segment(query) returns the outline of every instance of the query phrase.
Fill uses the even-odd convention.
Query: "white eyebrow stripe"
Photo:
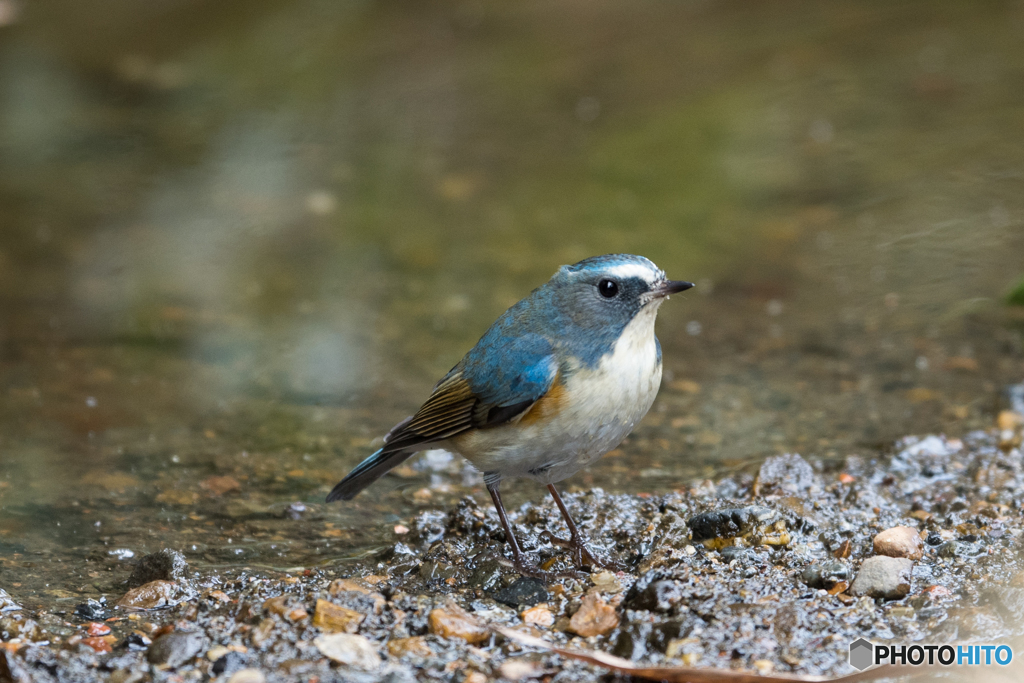
[[[649,283],[653,283],[658,277],[658,273],[650,267],[637,263],[626,263],[609,268],[604,272],[613,277],[623,278],[638,277]]]

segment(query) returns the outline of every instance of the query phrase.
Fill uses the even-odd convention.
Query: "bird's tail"
[[[383,448],[374,453],[363,461],[340,482],[333,488],[327,498],[327,502],[332,502],[338,500],[349,500],[386,473],[410,457],[414,451],[399,450],[393,451],[387,451]]]

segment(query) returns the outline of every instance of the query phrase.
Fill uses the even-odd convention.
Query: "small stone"
[[[675,581],[668,579],[662,579],[652,580],[642,577],[627,596],[627,605],[631,608],[651,611],[668,612],[677,604],[682,601],[683,597],[679,587]]]
[[[538,677],[544,673],[533,663],[516,659],[512,659],[502,663],[499,668],[499,674],[501,678],[516,681],[525,679]]]
[[[107,654],[112,652],[113,645],[116,641],[115,637],[108,635],[106,636],[88,637],[81,639],[81,643],[91,648],[98,654]]]
[[[107,618],[107,611],[104,604],[90,598],[87,602],[79,604],[75,608],[75,615],[83,619],[94,620],[101,620]]]
[[[549,628],[555,624],[555,614],[545,605],[538,605],[523,612],[521,616],[525,624],[535,626],[541,628]]]
[[[489,679],[486,674],[478,671],[470,671],[463,680],[463,683],[487,683]]]
[[[514,608],[523,606],[530,607],[549,600],[549,595],[543,582],[536,579],[527,577],[521,577],[508,586],[496,592],[493,597],[496,601]]]
[[[437,608],[431,611],[428,618],[429,631],[433,634],[448,638],[460,638],[471,644],[476,644],[488,639],[490,635],[489,630],[470,615],[455,607],[450,606],[446,609]]]
[[[316,605],[312,624],[327,632],[334,632],[355,633],[366,616],[352,609],[336,605],[328,600],[318,599]]]
[[[391,656],[398,658],[405,656],[424,658],[430,656],[432,652],[425,638],[421,636],[395,639],[388,641],[388,651]]]
[[[216,659],[210,667],[210,671],[216,676],[220,676],[224,674],[230,674],[246,668],[246,660],[243,654],[233,650],[227,652],[222,656]]]
[[[796,495],[805,493],[815,486],[815,476],[814,471],[810,464],[798,454],[786,454],[767,458],[760,468],[759,472],[754,484],[755,495]]]
[[[874,537],[873,545],[875,554],[898,558],[906,558],[916,560],[923,558],[923,545],[917,531],[909,527],[899,526],[882,531]]]
[[[247,668],[245,669],[241,669],[232,674],[227,683],[265,683],[266,679],[264,675],[259,669]]]
[[[253,646],[261,649],[274,633],[275,625],[275,620],[271,618],[267,618],[262,620],[251,632],[250,636],[250,640]]]
[[[381,577],[371,576],[357,579],[337,579],[332,582],[328,588],[328,591],[331,596],[337,596],[342,593],[349,592],[359,593],[368,596],[374,600],[374,614],[380,615],[383,609],[386,604],[386,600],[381,593],[372,590],[372,586],[381,581]]]
[[[770,660],[760,659],[752,662],[752,666],[757,670],[760,675],[766,676],[772,673],[774,669],[774,663]]]
[[[294,597],[285,595],[272,598],[265,601],[262,606],[263,610],[280,617],[290,622],[298,622],[308,617],[307,611],[303,608],[294,604]]]
[[[209,661],[214,662],[226,655],[231,651],[228,648],[222,645],[217,645],[206,652],[206,657]]]
[[[87,625],[86,629],[89,636],[104,636],[111,633],[111,628],[105,624],[97,622],[92,622]]]
[[[1024,415],[1008,410],[1002,410],[997,417],[997,426],[999,430],[1014,430],[1024,426]]]
[[[596,574],[592,575],[591,579],[597,589],[602,592],[612,594],[622,592],[622,586],[613,572],[609,571],[603,571]]]
[[[165,548],[157,552],[142,557],[136,564],[127,582],[128,588],[137,588],[155,581],[164,581],[185,582],[189,577],[189,571],[188,564],[183,554],[177,551]]]
[[[771,545],[788,545],[791,539],[785,519],[778,512],[763,506],[750,506],[745,508],[725,509],[694,515],[688,522],[693,542],[702,542],[706,548],[717,549],[730,545],[746,545],[750,546]]]
[[[835,561],[827,561],[819,563],[812,564],[804,569],[800,576],[800,580],[810,588],[830,590],[837,585],[845,583],[849,580],[850,576],[849,568],[843,562]]]
[[[868,596],[873,598],[896,599],[904,597],[910,592],[913,561],[903,558],[895,558],[882,555],[878,555],[865,559],[849,591],[852,596]]]
[[[608,633],[618,625],[619,619],[615,609],[596,594],[588,594],[583,599],[580,607],[572,617],[570,621],[570,630],[580,636],[587,637]]]
[[[117,607],[128,609],[153,609],[166,606],[173,603],[178,590],[177,584],[171,581],[157,580],[145,584],[129,591],[116,603]]]
[[[4,589],[0,589],[0,613],[10,611],[14,611],[22,609],[11,597]]]
[[[718,550],[724,562],[731,562],[735,560],[742,560],[749,556],[751,551],[740,546],[726,546]]]
[[[166,668],[176,668],[186,663],[202,651],[204,643],[204,638],[200,633],[184,632],[177,631],[165,634],[155,639],[147,652],[147,660],[152,664]]]
[[[374,645],[365,637],[360,635],[340,633],[320,635],[313,642],[322,655],[338,663],[369,671],[377,670],[381,663],[381,659]]]

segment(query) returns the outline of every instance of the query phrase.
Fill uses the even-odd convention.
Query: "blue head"
[[[610,254],[586,259],[573,265],[560,268],[546,286],[553,290],[555,301],[561,309],[572,312],[573,322],[586,328],[599,327],[603,328],[622,329],[638,314],[649,307],[656,308],[666,296],[693,287],[692,283],[667,280],[664,272],[646,257],[628,254]]]
[[[668,280],[663,271],[647,258],[628,254],[610,254],[586,259],[575,264],[561,267],[548,283],[537,289],[528,300],[529,316],[543,319],[542,325],[549,336],[561,340],[586,364],[591,364],[609,350],[629,324],[639,317],[649,320],[652,327],[657,309],[662,301],[670,295],[693,287],[693,283]]]

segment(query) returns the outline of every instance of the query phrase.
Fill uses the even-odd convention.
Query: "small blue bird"
[[[613,254],[589,258],[558,270],[550,280],[502,314],[464,358],[442,378],[417,413],[396,425],[385,437],[383,447],[363,461],[330,492],[327,501],[348,500],[417,451],[435,446],[459,453],[481,471],[507,537],[516,569],[524,574],[544,575],[528,566],[505,512],[498,489],[503,478],[529,477],[546,485],[566,522],[572,538],[568,542],[577,565],[607,566],[592,554],[554,486],[616,447],[648,412],[659,390],[662,374],[662,352],[654,332],[657,310],[667,296],[693,287],[693,283],[667,280],[663,271],[644,256]]]

